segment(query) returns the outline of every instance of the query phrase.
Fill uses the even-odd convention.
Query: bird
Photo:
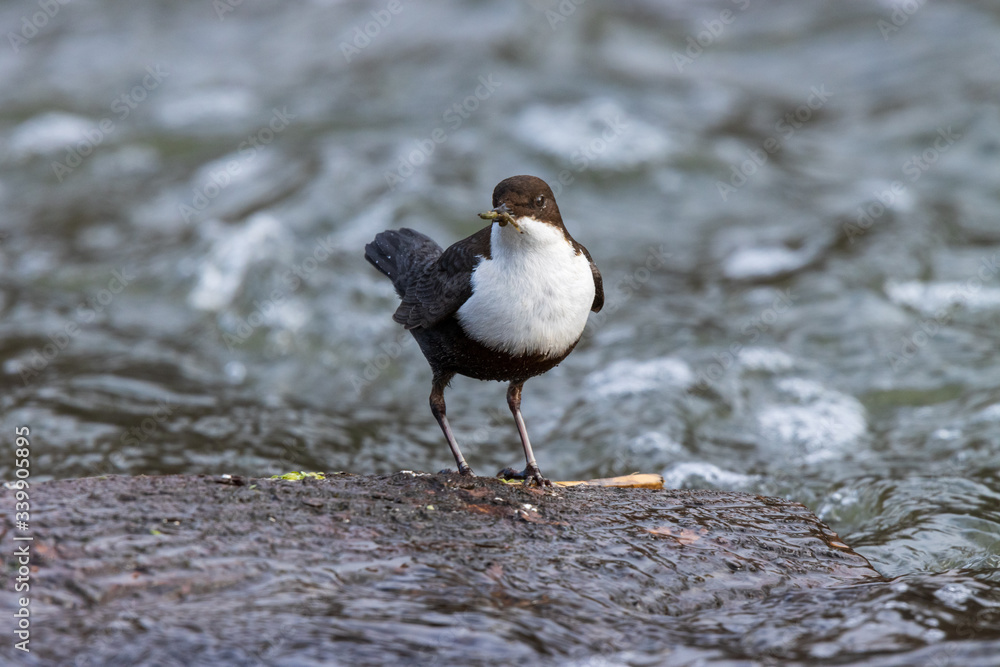
[[[544,180],[535,176],[519,175],[501,180],[492,193],[492,212],[479,214],[491,224],[445,249],[423,233],[407,228],[383,231],[365,246],[365,259],[391,280],[400,302],[392,318],[412,334],[433,371],[429,406],[447,441],[461,475],[474,475],[460,449],[447,417],[444,391],[455,375],[508,383],[506,398],[522,443],[526,464],[523,472],[505,468],[496,476],[542,486],[552,485],[539,471],[520,409],[524,382],[557,366],[579,343],[590,313],[600,311],[604,303],[603,279],[589,251],[572,237],[564,224],[552,190]]]

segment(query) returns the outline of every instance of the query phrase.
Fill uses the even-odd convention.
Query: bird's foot
[[[466,464],[465,466],[460,466],[458,470],[458,474],[469,477],[474,477],[475,474],[469,465]],[[454,474],[456,471],[452,469],[444,469],[440,471],[439,470],[439,474]]]
[[[504,469],[497,473],[497,477],[506,480],[522,480],[525,486],[535,485],[540,486],[552,486],[552,482],[542,476],[541,472],[537,466],[528,466],[520,472],[509,467]]]

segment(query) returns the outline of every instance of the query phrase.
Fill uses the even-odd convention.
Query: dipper
[[[523,175],[505,179],[495,187],[492,198],[493,210],[480,216],[494,221],[487,227],[445,249],[422,233],[406,228],[381,232],[365,248],[365,258],[392,281],[401,302],[392,318],[412,332],[433,372],[430,406],[463,476],[474,474],[460,451],[446,416],[444,390],[456,374],[478,379],[509,382],[507,401],[519,433],[527,465],[521,473],[506,468],[497,476],[550,486],[537,467],[520,409],[522,389],[525,381],[558,365],[579,343],[590,311],[600,312],[604,301],[602,278],[587,249],[569,235],[550,187],[538,177]]]

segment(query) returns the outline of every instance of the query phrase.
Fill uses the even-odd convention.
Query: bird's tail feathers
[[[428,264],[436,260],[442,254],[442,248],[435,242],[424,234],[408,228],[402,228],[398,230],[388,230],[377,234],[374,241],[365,245],[365,259],[391,280],[398,295],[403,298],[407,286]]]

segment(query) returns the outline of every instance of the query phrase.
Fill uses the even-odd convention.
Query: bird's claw
[[[469,465],[464,466],[460,466],[457,472],[459,475],[469,477],[474,477],[475,474]],[[456,471],[452,469],[444,469],[440,471],[439,470],[439,474],[455,474]]]
[[[518,471],[509,467],[502,470],[497,473],[497,477],[506,480],[522,480],[525,487],[535,485],[540,487],[545,486],[552,486],[552,482],[544,477],[537,466],[527,466],[524,470]]]

